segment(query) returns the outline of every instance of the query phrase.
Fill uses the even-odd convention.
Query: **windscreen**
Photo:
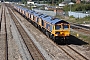
[[[62,25],[55,25],[55,30],[60,30],[61,26]]]
[[[68,29],[69,27],[69,25],[67,24],[63,24],[63,29]]]

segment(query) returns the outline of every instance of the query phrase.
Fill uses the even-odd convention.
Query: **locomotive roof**
[[[34,12],[33,15],[39,17],[39,19],[41,15],[44,15],[38,12]]]
[[[70,24],[69,23],[63,20],[61,20],[57,18],[53,18],[52,16],[47,16],[49,15],[39,13],[34,11],[35,10],[30,10],[26,8],[20,7],[22,6],[16,6],[19,8],[29,13],[34,15],[35,16],[40,17],[38,18],[43,18],[41,19],[51,24],[64,23]]]
[[[33,10],[28,10],[28,13],[33,14],[34,14],[35,11]]]
[[[27,8],[22,8],[22,11],[23,9],[26,13],[28,10]]]
[[[50,16],[46,15],[44,15],[40,18],[42,18],[42,20],[49,22],[51,24],[63,23],[67,23],[67,24],[69,23],[63,20],[57,19],[59,18],[54,18]]]
[[[48,16],[48,15],[35,12],[34,11],[33,15],[38,17],[41,18],[43,18],[41,19],[51,24],[63,23],[67,23],[67,24],[69,23],[63,20],[61,20],[57,18],[53,18],[52,16]]]

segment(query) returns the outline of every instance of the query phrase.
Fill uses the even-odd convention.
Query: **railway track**
[[[66,45],[67,46],[57,46],[61,49],[74,60],[89,60],[87,58],[72,48],[70,46]],[[67,51],[70,50],[70,52]],[[72,52],[74,53],[71,53]]]
[[[79,31],[89,35],[90,34],[90,30],[88,26],[88,28],[84,26],[84,27],[80,25],[73,24],[73,26],[71,23],[71,28],[77,31]]]
[[[77,24],[72,24],[75,25],[86,29],[90,29],[90,27]]]
[[[6,19],[5,8],[4,9],[4,14],[5,26],[6,36],[5,34],[6,37],[6,41],[5,42],[6,48],[5,46],[6,50],[5,48],[6,52],[6,56],[5,54],[6,57],[6,60],[8,60],[8,43],[7,39],[8,41],[7,36],[7,30],[6,23]]]
[[[0,12],[1,10],[0,17],[0,30],[1,32],[1,28],[2,16],[3,12],[2,14],[3,10],[3,7],[1,5],[1,9]]]
[[[85,60],[89,60],[87,58],[75,50],[69,46],[68,45],[64,46],[59,46],[58,44],[58,47],[64,51],[68,56],[69,54],[69,58],[70,57],[74,60],[79,60],[77,59]],[[70,50],[70,52],[67,51]],[[73,54],[70,53],[73,52]],[[67,48],[67,49],[66,50],[66,48]],[[75,54],[75,55],[74,56],[74,54]]]
[[[61,49],[69,56],[74,60],[90,60],[88,58],[84,56],[80,53],[78,52],[74,49],[68,45],[64,46],[59,46],[61,45],[57,46]]]
[[[21,25],[18,21],[16,17],[15,16],[15,15],[9,7],[8,9],[11,16],[14,21],[17,28],[20,33],[23,40],[31,56],[33,60],[45,60],[45,59],[42,55],[42,54],[31,40],[31,38],[29,38],[28,34],[27,34]]]
[[[61,49],[74,60],[90,60],[75,50],[71,47],[67,45],[65,46],[57,46]],[[69,51],[69,52],[68,53],[68,51]]]
[[[0,31],[1,34],[0,35],[1,36],[1,39],[0,40],[2,41],[3,45],[2,47],[4,47],[4,50],[3,50],[4,52],[1,53],[4,53],[4,55],[2,56],[2,59],[8,60],[8,41],[7,41],[7,27],[6,27],[6,15],[5,15],[5,7],[4,7],[4,3],[2,7],[2,11],[1,11],[1,21],[0,21],[0,24],[1,24]],[[3,49],[3,48],[2,49]]]

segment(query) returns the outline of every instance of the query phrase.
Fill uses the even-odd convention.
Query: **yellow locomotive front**
[[[70,35],[70,24],[64,23],[58,23],[60,24],[55,24],[53,27],[52,34],[54,34],[54,37],[61,37],[65,39]]]

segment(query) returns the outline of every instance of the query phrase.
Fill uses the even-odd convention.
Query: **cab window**
[[[60,30],[61,26],[62,25],[55,25],[55,30]]]
[[[63,25],[63,29],[68,29],[69,27],[69,25]]]

